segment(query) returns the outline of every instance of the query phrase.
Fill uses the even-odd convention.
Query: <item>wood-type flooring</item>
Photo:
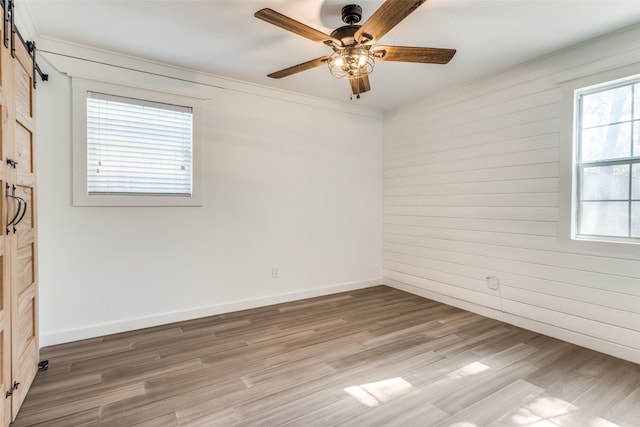
[[[391,288],[382,286],[215,316],[44,348],[40,355],[49,361],[49,369],[37,376],[13,427],[28,426],[209,426],[372,426],[531,427],[554,426],[591,427],[640,427],[640,365],[628,362]]]

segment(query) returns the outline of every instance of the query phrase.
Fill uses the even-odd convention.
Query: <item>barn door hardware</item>
[[[6,163],[11,167],[15,170],[18,163],[18,162],[12,159],[8,158],[7,157]]]
[[[36,88],[36,75],[40,76],[42,81],[48,81],[48,74],[42,72],[36,61],[36,47],[34,41],[25,41],[15,25],[15,0],[0,0],[0,4],[3,8],[4,14],[4,24],[3,28],[4,34],[4,44],[6,48],[9,48],[9,42],[11,46],[11,54],[15,59],[16,53],[16,49],[15,40],[16,34],[31,56],[33,63],[33,87]]]
[[[22,207],[22,212],[13,224],[13,233],[15,234],[17,231],[17,226],[23,219],[26,213],[27,209],[27,201],[21,197],[15,196],[15,199],[18,200],[18,213],[20,210],[21,205]]]
[[[20,209],[18,209],[15,213],[13,217],[9,221],[9,214],[7,209],[7,214],[6,233],[9,234],[10,232],[10,227],[14,222],[18,215]],[[9,198],[13,197],[11,193],[10,192],[10,187],[8,183],[6,183],[5,186],[5,195],[8,203]]]
[[[15,390],[17,390],[19,387],[20,383],[14,380],[13,387],[5,393],[5,398],[8,398],[12,396]]]
[[[3,29],[4,39],[4,44],[7,49],[9,46],[9,37],[10,13],[10,8],[7,3],[7,1],[3,2],[4,16],[4,25]]]
[[[21,199],[17,198],[14,196],[9,196],[11,197],[18,201],[18,207],[14,215],[11,220],[7,223],[6,228],[6,233],[10,235],[11,229],[12,225],[14,234],[16,231],[16,222],[15,222],[17,218],[20,214],[22,208]]]
[[[3,28],[4,34],[4,44],[7,49],[9,46],[9,41],[11,41],[11,51],[12,57],[15,57],[15,36],[16,28],[15,30],[14,11],[14,0],[5,0],[1,3],[4,9],[4,24]]]
[[[38,372],[42,372],[48,370],[49,361],[47,360],[43,360],[38,363]]]
[[[21,211],[21,201],[15,198],[15,185],[12,186],[12,190],[10,193],[10,188],[9,184],[6,184],[5,189],[5,194],[7,199],[12,198],[18,201],[18,207],[13,216],[6,224],[6,232],[8,235],[11,231],[11,227],[15,222]]]
[[[11,186],[11,194],[9,191],[9,184],[6,184],[6,191],[5,191],[7,199],[11,198],[18,202],[18,207],[11,220],[8,221],[6,225],[6,233],[9,234],[13,230],[14,235],[17,231],[16,226],[22,221],[26,213],[27,209],[27,201],[23,198],[15,195],[16,186],[14,185]]]
[[[36,87],[36,75],[39,75],[42,81],[48,81],[48,74],[42,72],[39,66],[36,61],[36,46],[35,41],[26,41],[25,43],[33,62],[33,84],[34,90]]]
[[[15,11],[14,7],[15,5],[15,1],[13,0],[7,0],[8,2],[8,7],[10,11],[10,16],[11,34],[10,39],[11,37],[11,54],[15,59],[15,37],[16,31],[14,15],[15,15]]]

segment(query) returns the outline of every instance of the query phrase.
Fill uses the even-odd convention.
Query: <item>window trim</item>
[[[621,165],[629,166],[629,194],[628,199],[620,200],[609,199],[605,200],[586,200],[590,202],[621,202],[628,203],[629,216],[628,221],[628,233],[631,234],[632,208],[633,198],[631,184],[633,169],[635,164],[640,164],[640,157],[631,153],[630,157],[581,161],[583,147],[582,116],[584,105],[583,98],[589,95],[628,86],[640,85],[640,75],[635,75],[582,88],[575,90],[575,108],[574,112],[575,120],[574,138],[575,142],[574,151],[574,175],[576,182],[575,201],[573,205],[576,217],[574,238],[579,240],[614,241],[626,242],[634,244],[640,244],[640,237],[625,236],[593,235],[583,233],[579,234],[577,230],[582,214],[580,204],[586,201],[580,196],[584,179],[584,169],[592,167],[603,167]],[[631,130],[633,136],[634,111],[632,107]],[[632,146],[633,150],[633,141],[631,141]]]
[[[600,71],[557,82],[562,91],[561,106],[560,151],[559,156],[559,201],[558,238],[565,242],[565,246],[569,249],[594,253],[606,252],[610,254],[640,259],[640,243],[627,238],[622,239],[613,237],[593,238],[585,238],[577,236],[576,229],[577,222],[575,205],[577,193],[576,161],[577,127],[577,102],[576,91],[610,85],[617,81],[631,80],[640,76],[640,63],[635,63]]]
[[[73,206],[203,206],[203,103],[200,99],[117,84],[72,77],[72,134],[73,156]],[[136,98],[161,103],[189,106],[193,110],[192,185],[192,196],[176,195],[142,195],[138,194],[124,195],[89,194],[87,187],[87,92],[97,92],[130,98]]]

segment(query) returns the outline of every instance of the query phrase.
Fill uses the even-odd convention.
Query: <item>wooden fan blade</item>
[[[426,63],[447,64],[456,53],[456,49],[445,49],[421,47],[391,46],[377,46],[371,49],[376,60],[388,61],[407,62]]]
[[[358,79],[350,79],[349,81],[351,86],[352,92],[355,96],[371,90],[370,84],[368,76],[365,76]]]
[[[343,46],[342,41],[286,16],[269,8],[265,8],[258,11],[254,14],[255,17],[313,41],[327,45],[339,47]]]
[[[315,68],[324,64],[326,64],[329,59],[329,56],[324,56],[299,64],[295,65],[273,73],[269,74],[268,77],[279,79],[285,77],[304,71]]]
[[[381,38],[394,27],[427,0],[386,0],[361,27],[356,32],[354,36],[355,40],[361,43],[372,44]]]

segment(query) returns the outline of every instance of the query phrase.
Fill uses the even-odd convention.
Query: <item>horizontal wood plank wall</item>
[[[636,26],[555,54],[389,113],[385,116],[384,151],[383,273],[386,284],[523,326],[640,363],[640,246],[629,245],[613,252],[580,245],[563,238],[559,225],[562,220],[561,198],[569,196],[561,191],[563,145],[572,143],[562,131],[568,116],[563,96],[562,82],[573,78],[637,64],[640,71],[640,27]],[[499,290],[488,289],[487,276],[497,276],[501,285]]]

